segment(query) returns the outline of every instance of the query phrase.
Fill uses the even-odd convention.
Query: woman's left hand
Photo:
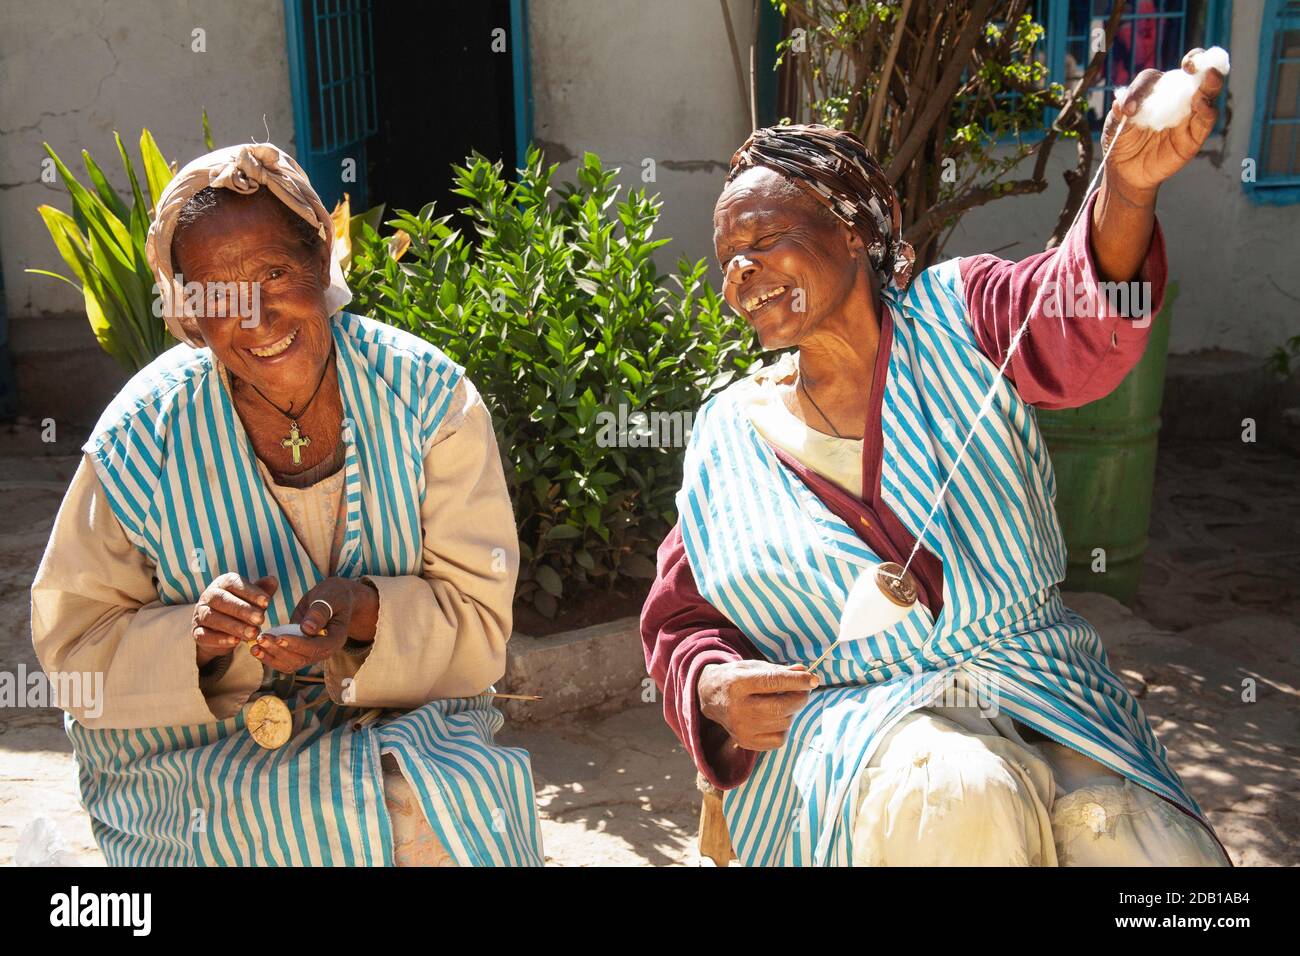
[[[1216,102],[1223,86],[1224,76],[1212,67],[1193,96],[1191,113],[1181,124],[1157,131],[1127,123],[1106,160],[1108,183],[1117,181],[1137,192],[1151,192],[1195,157],[1212,132],[1218,113]],[[1147,68],[1138,75],[1122,100],[1117,96],[1105,123],[1101,143],[1103,156],[1109,148],[1121,120],[1134,116],[1162,75],[1161,71]],[[1193,56],[1204,51],[1198,48],[1187,53],[1180,68],[1188,71]]]
[[[349,637],[361,641],[373,640],[378,611],[378,593],[374,587],[360,580],[332,577],[320,582],[299,600],[291,619],[300,625],[304,637],[264,634],[259,637],[253,651],[254,656],[283,673],[292,673],[309,665],[326,660],[341,649]]]

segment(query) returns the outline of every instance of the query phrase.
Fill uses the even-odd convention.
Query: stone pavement
[[[1139,698],[1180,774],[1206,809],[1236,863],[1247,865],[1300,865],[1300,675],[1300,486],[1296,459],[1237,443],[1167,443],[1161,450],[1150,554],[1136,615],[1107,597],[1069,594],[1066,602],[1098,626],[1116,669]],[[547,858],[552,865],[696,865],[695,834],[699,800],[690,763],[662,720],[659,704],[637,698],[538,725],[508,725],[499,739],[532,752]],[[27,434],[0,439],[0,671],[36,667],[29,636],[27,590],[76,458],[65,454],[43,455]],[[39,816],[53,822],[71,855],[88,866],[102,862],[77,801],[70,752],[56,712],[47,710],[0,711],[0,864],[11,862],[20,830]]]
[[[1157,464],[1156,491],[1148,548],[1135,611],[1159,627],[1177,631],[1257,613],[1300,622],[1300,459],[1264,447],[1235,441],[1209,442],[1162,442]]]

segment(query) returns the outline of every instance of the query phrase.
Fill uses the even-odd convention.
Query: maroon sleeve
[[[641,631],[647,669],[663,696],[665,719],[708,781],[722,790],[741,785],[752,771],[758,754],[731,746],[729,735],[720,725],[701,715],[696,688],[701,670],[707,665],[760,657],[738,629],[699,594],[687,556],[679,527],[675,525],[659,548],[656,578],[641,614]]]
[[[1145,260],[1133,282],[1121,284],[1125,291],[1109,297],[1101,287],[1092,254],[1092,213],[1099,193],[1094,193],[1059,247],[1016,262],[986,254],[963,258],[958,262],[966,303],[978,344],[987,357],[1001,367],[1013,334],[1025,322],[1031,322],[1005,372],[1028,404],[1050,409],[1077,407],[1109,394],[1138,362],[1144,350],[1153,319],[1162,306],[1168,269],[1162,231],[1157,220]]]

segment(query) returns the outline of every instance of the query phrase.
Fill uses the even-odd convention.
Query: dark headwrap
[[[882,168],[854,134],[820,125],[788,125],[756,129],[732,158],[727,183],[754,166],[768,167],[786,176],[861,236],[872,266],[880,280],[882,289],[905,291],[911,279],[915,252],[902,238],[900,203]]]

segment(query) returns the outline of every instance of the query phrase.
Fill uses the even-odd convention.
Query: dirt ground
[[[1149,555],[1136,613],[1100,595],[1069,595],[1067,602],[1099,627],[1114,666],[1138,696],[1189,789],[1202,803],[1237,865],[1300,865],[1300,620],[1300,464],[1294,458],[1239,443],[1166,443],[1161,450]],[[508,725],[500,741],[531,751],[546,851],[551,865],[698,865],[695,832],[699,803],[690,762],[663,722],[659,703],[637,699],[539,726]],[[30,645],[27,592],[64,489],[76,465],[75,447],[41,446],[32,428],[0,433],[0,672],[37,667]],[[21,831],[39,817],[51,822],[71,859],[86,866],[103,863],[77,799],[72,759],[57,711],[0,709],[0,864],[11,863]]]

